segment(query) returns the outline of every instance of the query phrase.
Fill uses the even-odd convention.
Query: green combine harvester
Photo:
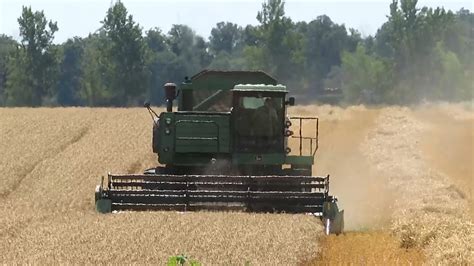
[[[329,195],[329,176],[312,176],[312,170],[315,154],[318,148],[318,117],[287,116],[287,107],[295,104],[295,98],[287,97],[288,89],[263,71],[218,71],[204,70],[183,82],[179,88],[173,83],[165,83],[166,111],[158,115],[150,108],[149,104],[145,104],[153,119],[153,152],[157,154],[160,166],[146,170],[143,174],[111,174],[97,186],[95,194],[96,210],[102,213],[123,210],[173,210],[177,211],[228,210],[256,212],[306,213],[321,217],[327,234],[332,233],[340,234],[343,230],[343,211],[339,211],[336,197]],[[300,150],[294,155],[287,143],[290,138],[296,138]],[[304,135],[303,125],[312,124],[315,130],[312,136]],[[178,98],[178,111],[173,111],[173,101]],[[297,130],[297,135],[291,130],[293,123]]]

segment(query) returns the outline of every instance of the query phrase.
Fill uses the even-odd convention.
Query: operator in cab
[[[261,141],[262,146],[270,146],[277,135],[278,133],[278,116],[276,111],[273,105],[273,101],[270,97],[264,98],[264,105],[258,108],[255,113],[254,120],[254,126],[255,134]]]

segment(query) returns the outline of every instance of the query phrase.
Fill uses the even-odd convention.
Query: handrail
[[[299,120],[299,135],[297,136],[292,136],[292,138],[299,138],[299,146],[300,156],[302,156],[302,148],[303,140],[309,140],[310,142],[310,155],[314,157],[317,150],[318,150],[319,146],[319,119],[318,117],[310,116],[289,116],[288,119],[293,120],[291,119],[295,119]],[[303,125],[302,121],[304,120],[315,120],[315,135],[314,137],[308,136],[303,136],[302,132],[303,130]],[[315,146],[313,150],[313,141],[315,142]]]

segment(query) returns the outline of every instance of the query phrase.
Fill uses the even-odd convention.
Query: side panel
[[[230,113],[215,113],[181,112],[169,113],[165,112],[160,115],[160,124],[158,132],[158,150],[159,162],[162,164],[187,165],[208,163],[210,158],[230,153],[231,144],[230,129]]]
[[[158,133],[155,135],[157,146],[155,149],[158,155],[158,161],[162,164],[168,164],[173,162],[174,157],[175,135],[174,120],[175,122],[175,113],[169,112],[162,112],[160,115],[158,130]]]
[[[221,153],[230,153],[230,130],[229,115],[192,114],[183,114],[177,113],[175,116],[175,153],[212,153],[216,154]]]

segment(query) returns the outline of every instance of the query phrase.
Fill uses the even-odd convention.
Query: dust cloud
[[[330,192],[338,197],[340,207],[345,210],[345,230],[353,230],[381,229],[390,225],[391,209],[393,198],[392,192],[388,187],[385,179],[372,168],[363,152],[364,144],[369,137],[369,131],[374,127],[374,123],[379,114],[379,110],[358,106],[343,108],[325,105],[319,106],[295,107],[289,112],[303,115],[314,115],[319,117],[319,148],[316,154],[315,165],[313,169],[313,174],[322,175],[330,174]],[[309,124],[303,126],[303,135],[309,136],[314,135],[314,128]],[[299,144],[295,139],[292,143],[292,150],[296,151]],[[294,132],[299,130],[298,124]]]
[[[373,231],[380,230],[397,238],[401,248],[413,250],[423,250],[429,263],[438,264],[467,264],[474,261],[474,251],[472,245],[474,238],[472,216],[473,156],[473,111],[472,104],[427,104],[410,108],[395,106],[372,108],[357,106],[342,108],[326,106],[316,106],[298,107],[293,110],[306,115],[316,115],[321,118],[320,129],[320,148],[317,154],[315,172],[320,175],[331,174],[331,192],[339,196],[340,204],[345,210],[345,220],[348,230],[364,232],[367,245],[389,242],[388,238],[377,238]],[[351,245],[360,236],[349,233],[339,240],[329,238],[328,244],[323,247],[323,254]],[[381,249],[379,258],[384,259],[384,254],[393,254],[391,250]],[[416,251],[412,260],[422,262]],[[352,252],[344,252],[356,257],[365,256]],[[371,258],[376,258],[369,252],[365,254]],[[341,258],[341,261],[352,261],[347,258]],[[372,250],[367,246],[360,250]],[[340,256],[330,252],[330,256]]]
[[[390,187],[394,189],[397,195],[393,208],[391,231],[400,239],[400,246],[407,248],[423,248],[430,263],[437,264],[464,264],[474,261],[474,250],[470,243],[474,242],[473,225],[469,217],[469,197],[460,193],[454,177],[440,171],[437,165],[432,165],[426,153],[421,147],[423,142],[432,136],[432,122],[418,118],[416,108],[397,107],[386,107],[379,116],[367,146],[364,150],[372,166],[376,168],[381,175],[387,178]],[[443,146],[443,153],[456,153],[458,147],[453,145]],[[463,145],[470,145],[469,141]],[[468,165],[472,170],[472,164]]]
[[[426,137],[420,142],[420,147],[430,166],[450,177],[453,182],[453,189],[463,198],[467,198],[470,202],[469,206],[472,221],[474,221],[474,203],[473,199],[474,183],[474,175],[473,171],[474,159],[474,112],[472,112],[472,104],[465,103],[463,104],[448,104],[434,105],[430,104],[417,108],[414,114],[416,118],[424,122],[427,127]]]

